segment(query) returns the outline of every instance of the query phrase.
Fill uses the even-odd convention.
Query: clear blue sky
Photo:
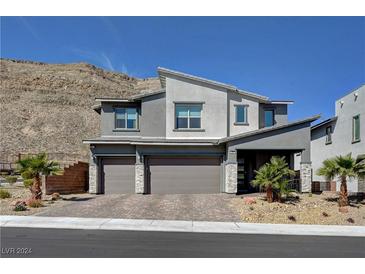
[[[1,57],[6,58],[22,59],[55,63],[88,62],[107,69],[123,72],[139,77],[147,77],[156,76],[156,67],[161,66],[235,85],[240,88],[266,95],[273,99],[295,99],[295,104],[290,107],[289,114],[291,121],[321,112],[326,119],[334,114],[334,101],[343,95],[365,83],[365,17],[52,17],[1,17]]]

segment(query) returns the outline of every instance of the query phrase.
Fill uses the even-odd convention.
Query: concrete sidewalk
[[[22,216],[6,216],[0,216],[0,226],[5,227],[49,228],[74,229],[121,230],[145,231],[186,232],[211,233],[259,234],[288,235],[303,235],[334,236],[365,237],[365,226],[306,225],[282,224],[262,224],[235,222],[215,222],[193,221],[180,221],[158,220],[136,219],[88,218],[58,217]]]

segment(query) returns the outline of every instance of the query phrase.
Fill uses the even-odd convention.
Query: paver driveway
[[[230,206],[230,199],[234,198],[234,195],[222,194],[177,194],[159,195],[155,194],[149,195],[137,195],[133,194],[129,195],[111,195],[87,196],[92,198],[75,198],[75,200],[60,207],[50,208],[37,214],[39,216],[57,216],[80,217],[93,217],[139,219],[179,220],[221,221],[240,221],[239,213],[235,209]],[[77,199],[83,199],[82,201]]]

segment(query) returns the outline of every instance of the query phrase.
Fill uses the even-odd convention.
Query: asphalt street
[[[152,257],[172,258],[233,257],[343,257],[365,257],[365,237],[310,236],[242,234],[210,233],[168,232],[97,230],[58,229],[2,227],[1,232],[1,257],[60,257],[65,258],[80,257]]]

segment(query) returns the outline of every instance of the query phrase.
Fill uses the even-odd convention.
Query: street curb
[[[78,229],[101,230],[122,230],[145,231],[180,232],[205,233],[222,233],[245,234],[260,234],[283,235],[300,235],[323,236],[336,236],[365,237],[365,226],[350,226],[328,225],[306,225],[284,224],[263,224],[235,222],[217,222],[195,221],[154,220],[138,219],[121,219],[99,218],[51,217],[29,216],[18,216],[2,215],[0,218],[0,227],[52,228],[59,229]]]

